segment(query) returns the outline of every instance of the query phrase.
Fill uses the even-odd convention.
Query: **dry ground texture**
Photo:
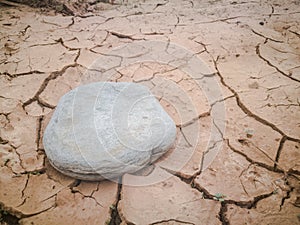
[[[300,100],[300,2],[296,0],[257,0],[249,1],[235,0],[170,1],[159,0],[129,1],[119,4],[93,3],[93,13],[89,12],[68,16],[22,6],[0,5],[0,118],[1,124],[0,171],[0,190],[1,224],[43,225],[52,224],[138,224],[194,224],[198,225],[227,224],[280,224],[291,225],[300,224]],[[60,97],[65,93],[83,83],[108,80],[119,82],[124,81],[137,82],[148,86],[175,121],[178,129],[176,144],[163,158],[139,174],[123,175],[123,185],[109,181],[99,182],[85,182],[67,177],[57,172],[50,166],[44,153],[42,140],[43,132]],[[215,96],[213,102],[209,100],[213,88],[210,84],[218,85],[221,94]],[[157,60],[141,60],[143,56],[154,50]],[[111,52],[119,46],[131,46],[138,43],[131,50]],[[193,60],[200,60],[206,67],[196,63],[191,67],[186,66]],[[148,41],[154,41],[153,49],[148,48]],[[172,49],[173,43],[180,47],[180,51]],[[137,181],[148,185],[132,185]],[[169,60],[162,59],[165,52]],[[167,178],[157,182],[162,176]]]

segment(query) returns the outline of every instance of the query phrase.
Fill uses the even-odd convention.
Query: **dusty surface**
[[[300,109],[300,23],[300,1],[200,1],[155,1],[149,0],[114,6],[108,5],[97,13],[78,16],[45,15],[26,7],[1,7],[0,12],[0,119],[1,123],[0,184],[1,224],[166,224],[300,224]],[[43,132],[60,97],[69,90],[83,83],[106,80],[136,82],[149,86],[176,123],[178,132],[175,146],[162,159],[140,173],[123,176],[123,185],[108,181],[90,183],[72,179],[57,172],[50,166],[44,153],[41,140]],[[154,44],[155,61],[140,60],[149,53],[146,44],[150,40],[163,43],[163,49]],[[212,89],[211,81],[219,85],[221,95],[215,96],[213,102],[208,100]],[[115,47],[139,43],[140,49],[134,45],[131,50],[111,52]],[[190,63],[198,59],[205,63],[206,68]],[[181,46],[181,51],[174,51],[171,42]],[[185,52],[191,52],[194,58],[186,57]],[[182,67],[176,65],[180,62],[185,62]]]

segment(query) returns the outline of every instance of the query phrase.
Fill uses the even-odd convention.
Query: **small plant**
[[[213,198],[214,200],[222,202],[225,201],[226,195],[220,193],[216,193]]]
[[[110,209],[113,210],[117,209],[116,208],[116,207],[113,203],[111,206],[110,204]]]
[[[250,129],[246,129],[245,131],[247,138],[252,138],[254,134],[254,130]]]
[[[5,210],[0,210],[0,214],[4,215],[8,215],[8,212]]]

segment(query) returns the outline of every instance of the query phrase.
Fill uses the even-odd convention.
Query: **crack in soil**
[[[9,145],[13,148],[19,159],[20,163],[21,164],[19,164],[23,171],[26,171],[25,166],[24,168],[23,162],[21,156],[21,154],[19,153],[17,148],[11,144],[9,142]],[[17,174],[14,172],[13,173],[17,176],[20,174]],[[12,167],[11,170],[13,171]]]
[[[193,147],[193,146],[188,140],[181,127],[179,129],[181,134],[182,134],[183,137],[185,141],[188,145],[189,147]]]
[[[285,136],[290,139],[295,141],[300,142],[300,139],[294,138],[287,135],[277,127],[277,126],[270,122],[262,118],[250,111],[242,101],[241,101],[239,96],[237,92],[230,86],[224,81],[224,77],[221,74],[217,65],[217,64],[219,57],[219,55],[216,60],[214,58],[213,60],[215,68],[220,79],[220,82],[232,92],[235,97],[237,104],[244,113],[250,117],[255,119],[257,121],[271,128],[283,136]]]
[[[5,144],[9,143],[9,141],[4,139],[1,137],[0,138],[0,144]]]
[[[280,141],[278,149],[276,153],[274,166],[274,170],[277,170],[277,166],[282,150],[284,146],[285,141],[286,143],[287,137],[285,136],[283,136]]]
[[[65,73],[67,69],[72,67],[76,67],[79,65],[76,62],[75,63],[65,66],[59,71],[55,71],[50,74],[43,82],[39,89],[34,96],[25,102],[24,102],[22,106],[25,111],[25,107],[36,101],[39,101],[39,95],[44,91],[48,84],[51,80],[55,80],[57,77],[61,76]]]
[[[251,16],[234,16],[232,17],[231,17],[219,19],[208,21],[202,22],[198,22],[194,24],[207,24],[212,23],[223,22],[231,24],[227,21],[230,20],[232,20],[240,18],[248,18]]]
[[[252,32],[257,35],[264,38],[265,40],[264,44],[265,42],[266,44],[268,40],[270,40],[277,43],[283,43],[283,41],[278,40],[268,37],[267,37],[262,34],[258,32],[253,29],[251,29]]]
[[[73,188],[79,186],[81,182],[82,181],[77,179],[75,180],[70,184],[68,186],[71,190],[72,192],[73,190]]]
[[[201,170],[195,172],[192,176],[187,176],[189,175],[182,174],[179,172],[174,171],[167,168],[165,168],[161,166],[159,166],[159,167],[172,175],[177,177],[182,181],[185,183],[190,184],[191,184],[191,183],[196,177],[196,176],[200,175],[201,171]]]
[[[221,202],[221,205],[220,210],[218,215],[219,217],[220,222],[221,220],[222,225],[230,225],[228,218],[226,216],[227,208],[227,204],[223,202]]]
[[[27,214],[26,215],[21,212],[17,210],[15,210],[9,207],[7,207],[2,203],[0,202],[0,223],[2,224],[1,222],[6,222],[7,225],[18,225],[20,224],[19,221],[24,218],[27,218],[38,215],[47,211],[51,209],[56,207],[56,204],[53,205],[43,210],[39,211],[35,213]],[[18,207],[24,204],[27,201],[23,201],[20,205],[16,206]],[[47,198],[46,200],[50,199],[51,198]],[[52,195],[51,197],[53,197]],[[43,201],[45,201],[44,199]]]
[[[228,139],[224,139],[224,140],[230,149],[234,152],[242,156],[251,164],[256,165],[272,172],[281,173],[285,173],[285,171],[282,171],[284,170],[277,168],[275,170],[273,166],[270,166],[261,162],[254,161],[253,159],[252,159],[246,154],[236,149],[230,144],[230,140]]]
[[[35,140],[36,144],[37,148],[36,147],[37,151],[40,150],[40,143],[42,135],[41,136],[42,129],[42,125],[44,117],[45,116],[40,116],[40,118],[39,116],[37,120],[36,135],[36,142]]]
[[[288,31],[294,34],[298,37],[300,38],[300,33],[295,32],[297,31],[292,31],[290,30]]]
[[[0,223],[4,225],[6,224],[9,225],[19,225],[19,222],[20,218],[15,215],[11,213],[7,210],[5,210],[5,208],[0,202]]]
[[[157,3],[153,10],[153,11],[157,9],[159,7],[164,6],[169,3],[169,1],[165,1],[162,3]]]
[[[119,33],[117,32],[111,31],[107,31],[108,33],[118,38],[123,39],[129,39],[133,41],[136,40],[146,40],[143,38],[138,38],[140,39],[134,38],[133,39],[132,35],[128,35]]]
[[[190,125],[194,123],[200,119],[206,117],[210,116],[211,112],[212,109],[210,108],[211,109],[207,112],[205,112],[201,114],[196,117],[191,119],[191,120],[186,122],[182,124],[178,124],[175,126],[180,128],[180,129]]]
[[[241,208],[246,208],[248,209],[255,208],[258,202],[264,199],[269,197],[274,194],[274,192],[273,190],[272,192],[253,197],[253,200],[245,201],[239,201],[228,199],[223,200],[222,203],[225,204],[233,204],[240,207]],[[191,185],[192,187],[202,193],[203,193],[203,198],[215,201],[215,196],[211,194],[203,187],[199,184],[198,184],[193,181]]]
[[[23,205],[23,203],[24,205],[27,199],[27,197],[25,197],[25,191],[28,185],[30,176],[29,173],[27,174],[26,175],[27,178],[25,184],[21,192],[21,199],[23,199],[23,201],[16,207],[19,207]]]
[[[221,202],[221,205],[219,215],[219,219],[222,223],[222,225],[230,225],[229,221],[226,216],[227,208],[228,205],[232,204],[237,206],[241,208],[245,208],[250,209],[255,208],[258,202],[271,196],[277,192],[271,191],[273,192],[263,194],[258,196],[254,196],[253,200],[245,201],[238,201],[229,199],[225,199],[225,200]],[[216,201],[214,195],[213,195],[207,190],[199,184],[195,183],[194,179],[195,181],[196,176],[192,176],[192,177],[187,179],[187,178],[178,173],[174,173],[164,168],[161,168],[168,172],[177,177],[182,181],[188,184],[193,188],[197,190],[202,193],[204,199],[206,199]],[[259,166],[267,169],[273,172],[282,173],[284,173],[286,177],[290,175],[287,175],[282,171],[278,169],[274,172],[274,168],[266,165],[262,163],[256,162],[252,160],[246,155],[234,149],[234,152],[239,153],[247,159],[251,164],[255,164]],[[282,199],[280,207],[282,207],[286,199],[290,198],[290,194],[293,190],[293,187],[290,187],[289,184],[286,180],[285,184],[289,186],[291,190],[287,191],[287,194]],[[233,149],[231,145],[230,146],[229,141],[228,139],[224,139],[224,141],[227,141],[228,146],[232,149]]]
[[[78,193],[84,197],[85,198],[89,198],[94,200],[97,205],[103,208],[105,207],[100,203],[97,200],[93,195],[94,193],[95,192],[99,190],[99,186],[100,182],[98,182],[96,189],[93,190],[90,195],[87,195],[78,190],[75,190],[74,187],[78,187],[79,186],[81,182],[80,180],[77,180],[69,186],[70,188],[72,193],[75,194],[73,193]],[[58,193],[54,194],[57,195],[57,194]]]
[[[196,225],[196,224],[189,222],[184,221],[176,219],[170,219],[166,220],[163,220],[159,221],[149,224],[150,225],[154,225],[163,223],[174,222],[186,224]]]
[[[18,77],[30,75],[35,74],[44,74],[46,73],[38,70],[34,70],[32,71],[26,72],[14,74],[11,74],[7,72],[0,73],[0,75],[5,75],[9,77],[11,79]]]
[[[290,194],[293,192],[294,188],[295,187],[291,187],[287,179],[287,177],[285,177],[285,184],[291,189],[287,190],[286,194],[287,195],[283,197],[281,201],[280,207],[280,211],[284,205],[285,201],[285,200],[290,198]]]
[[[100,182],[98,182],[97,185],[96,189],[95,189],[92,191],[90,196],[94,196],[92,195],[99,190]]]
[[[50,104],[45,101],[39,97],[38,96],[37,101],[38,105],[41,106],[43,111],[44,111],[44,107],[52,109],[55,109],[56,106]]]
[[[63,38],[60,37],[59,39],[53,41],[57,42],[54,44],[59,43],[65,48],[69,51],[73,51],[80,50],[80,48],[72,48],[68,46],[64,43]]]
[[[107,220],[107,224],[110,225],[120,225],[122,221],[121,217],[119,213],[118,208],[119,200],[120,202],[122,195],[121,197],[122,187],[122,177],[119,178],[119,179],[117,195],[116,199],[115,204],[114,204],[110,207],[111,213],[111,218],[109,222]]]
[[[256,53],[260,59],[261,59],[265,62],[271,67],[275,69],[277,69],[275,70],[284,76],[294,81],[299,82],[300,82],[300,80],[291,76],[292,75],[287,74],[283,71],[278,68],[278,67],[274,65],[268,60],[261,55],[260,49],[260,45],[259,43],[256,47]]]

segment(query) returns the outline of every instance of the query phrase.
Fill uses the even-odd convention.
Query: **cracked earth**
[[[0,119],[1,125],[0,146],[0,188],[1,224],[43,225],[52,224],[140,224],[223,224],[300,224],[300,57],[300,2],[295,0],[251,1],[208,0],[202,1],[167,1],[159,0],[129,1],[120,5],[98,3],[98,11],[82,15],[68,16],[46,13],[24,6],[10,7],[1,4],[0,21]],[[42,142],[43,132],[61,96],[70,90],[84,83],[107,80],[116,82],[129,81],[148,86],[175,122],[178,130],[175,145],[166,155],[140,173],[123,175],[121,184],[110,181],[94,182],[79,181],[63,175],[51,167],[45,155]],[[164,43],[161,53],[170,51],[171,43],[180,46],[204,63],[207,67],[196,66],[196,76],[192,76],[176,63],[162,63],[140,60],[146,52],[127,52],[128,56],[110,52],[119,46],[138,43],[141,47],[148,41]],[[221,94],[209,102],[208,95],[211,81],[218,85]],[[146,185],[127,185],[136,182],[146,183],[165,175],[166,179]],[[99,59],[107,60],[100,69],[93,63]],[[182,54],[180,61],[192,60]],[[135,62],[125,66],[124,62],[130,59]],[[105,78],[106,73],[115,72]]]

